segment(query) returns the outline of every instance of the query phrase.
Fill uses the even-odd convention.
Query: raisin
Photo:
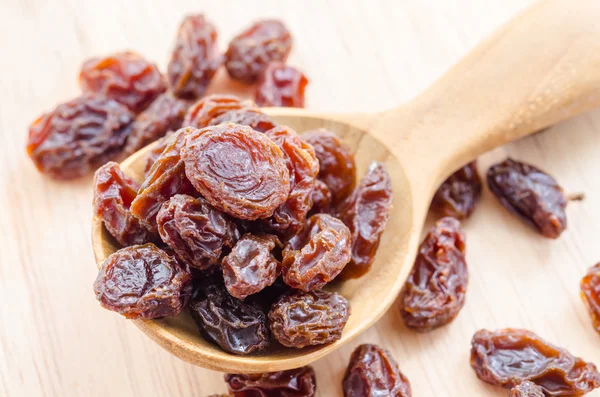
[[[235,224],[224,215],[210,206],[204,198],[195,198],[188,195],[175,195],[163,204],[157,216],[158,231],[162,239],[176,254],[179,259],[196,268],[205,269],[217,264],[225,247],[232,248],[240,236]]]
[[[166,90],[166,85],[162,75],[156,65],[147,61],[141,56],[134,52],[127,51],[113,54],[109,56],[92,58],[84,62],[79,77],[80,84],[83,92],[90,92],[104,95],[124,105],[135,113],[139,113],[151,104],[154,99]]]
[[[477,171],[477,162],[473,161],[452,174],[438,189],[432,201],[432,208],[444,216],[449,216],[461,220],[468,218],[473,212],[481,196],[482,186],[482,182]]]
[[[132,130],[127,141],[125,152],[130,154],[166,135],[170,131],[175,131],[181,127],[187,107],[186,103],[168,94],[163,94],[156,99],[147,109],[138,115],[132,126]]]
[[[480,379],[493,385],[511,388],[525,381],[531,381],[541,387],[546,396],[580,396],[600,386],[600,374],[597,370],[595,365],[572,355],[564,349],[555,346],[545,341],[531,331],[515,329],[504,329],[496,331],[478,330],[472,338],[471,365]]]
[[[292,38],[290,33],[283,23],[277,20],[259,20],[232,39],[225,54],[225,65],[230,76],[235,79],[250,83],[254,82],[270,62],[275,61],[285,62],[291,50],[292,44]]]
[[[191,274],[188,268],[178,263],[174,257],[170,256],[164,251],[150,243],[143,245],[137,245],[123,248],[110,255],[104,262],[94,284],[94,289],[97,298],[104,308],[117,312],[130,319],[153,319],[178,315],[186,304],[191,294]]]
[[[246,126],[229,123],[205,128],[186,135],[185,144],[181,151],[181,156],[185,164],[185,173],[194,187],[216,208],[237,218],[251,220],[270,217],[273,213],[286,199],[290,190],[289,175],[282,152],[268,137]]]
[[[273,305],[268,313],[271,331],[278,342],[287,347],[303,348],[307,346],[331,343],[340,339],[343,330],[348,320],[350,309],[348,301],[340,294],[323,291],[316,291],[308,292],[298,291],[281,296]]]
[[[208,21],[203,15],[187,15],[180,24],[174,49],[168,67],[168,80],[171,88],[177,97],[189,99],[198,98],[202,96],[223,60],[217,45],[217,32],[213,24]]]
[[[580,284],[581,296],[585,304],[592,319],[594,328],[600,333],[600,262],[594,266],[588,269],[587,275],[583,277]]]
[[[145,164],[144,169],[144,176],[146,179],[149,175],[149,171],[160,156],[164,150],[169,144],[173,138],[175,133],[172,131],[168,131],[164,137],[160,138],[146,156]]]
[[[59,105],[52,111],[41,116],[31,124],[26,149],[38,170],[57,179],[69,179],[82,176],[95,169],[109,160],[115,158],[122,150],[130,131],[130,125],[133,120],[134,116],[126,107],[111,99],[93,94],[85,94],[68,102]]]
[[[543,389],[539,386],[532,382],[528,381],[524,381],[511,389],[510,397],[544,397]]]
[[[508,159],[491,167],[487,173],[488,186],[504,207],[535,228],[544,236],[550,238],[558,238],[567,226],[565,210],[567,203],[567,199],[563,191],[554,178],[534,166],[508,158]]]
[[[410,382],[406,377],[399,369],[397,363],[389,352],[385,349],[373,344],[364,344],[357,347],[351,355],[349,363],[343,379],[343,389],[344,397],[376,397],[380,396],[399,397],[408,397],[412,396]]]
[[[216,343],[226,352],[243,355],[262,350],[269,345],[269,336],[266,315],[258,305],[253,303],[246,303],[230,296],[221,282],[214,279],[206,279],[196,291],[197,295],[190,305],[190,309],[192,317],[198,326],[200,331],[207,339]]]
[[[311,196],[312,206],[309,212],[310,216],[311,215],[319,213],[329,213],[332,209],[332,196],[331,192],[326,184],[320,180],[316,180],[314,188]]]
[[[209,125],[216,125],[224,123],[231,123],[245,125],[250,127],[259,132],[265,132],[276,127],[276,124],[272,121],[270,117],[265,114],[258,109],[245,107],[240,109],[231,110],[221,114],[210,121]]]
[[[227,112],[234,110],[240,110],[252,108],[255,106],[251,101],[242,101],[234,95],[228,95],[216,94],[205,97],[198,101],[189,108],[184,118],[183,125],[198,128],[203,128],[209,126],[213,120]]]
[[[448,217],[440,219],[429,232],[420,246],[414,265],[401,293],[401,314],[407,326],[419,331],[428,331],[448,323],[455,318],[464,305],[466,289],[468,282],[468,275],[465,258],[465,236],[461,230],[459,221],[453,218]]]
[[[265,288],[259,292],[253,295],[250,295],[247,299],[248,301],[255,302],[263,308],[267,312],[271,307],[273,303],[286,293],[293,291],[288,285],[283,282],[280,276],[273,284]]]
[[[306,366],[294,369],[276,372],[257,374],[226,374],[225,377],[231,396],[236,397],[314,397],[316,393],[316,377],[313,368],[309,366]]]
[[[257,86],[255,96],[255,101],[258,106],[265,107],[269,106],[276,107],[295,107],[300,108],[304,107],[304,103],[305,89],[309,81],[305,75],[300,70],[284,64],[280,62],[273,62],[268,65],[260,76]]]
[[[327,214],[317,214],[310,217],[301,231],[289,240],[283,252],[282,271],[284,282],[294,288],[309,291],[322,288],[326,284],[334,279],[343,269],[350,260],[352,245],[350,230],[339,220]]]
[[[318,179],[324,182],[331,192],[334,206],[339,204],[351,194],[354,188],[356,179],[356,168],[354,156],[350,150],[339,138],[336,134],[322,128],[303,133],[302,138],[313,147],[320,164]]]
[[[239,299],[243,299],[248,296],[259,292],[268,286],[274,283],[281,273],[281,263],[270,253],[279,243],[277,237],[270,235],[259,235],[245,234],[236,244],[231,253],[224,258],[221,265],[223,272],[224,281],[229,294]]]
[[[374,260],[379,243],[388,221],[392,205],[393,194],[390,177],[384,165],[380,163],[372,163],[367,173],[353,193],[340,207],[338,217],[349,227],[352,237],[352,254],[350,263],[346,266],[341,275],[341,279],[357,278],[365,274],[370,268]]]

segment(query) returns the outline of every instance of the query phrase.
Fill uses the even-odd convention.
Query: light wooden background
[[[374,111],[392,107],[415,96],[487,34],[529,2],[521,0],[485,1],[476,0],[302,1],[255,0],[251,1],[46,0],[0,0],[0,396],[204,396],[226,390],[220,374],[189,365],[167,354],[120,316],[100,309],[91,291],[96,272],[90,245],[91,177],[75,182],[58,183],[38,174],[24,153],[27,126],[38,114],[79,93],[76,78],[81,61],[90,56],[132,47],[165,68],[177,24],[184,13],[203,11],[220,27],[222,47],[232,35],[257,17],[282,17],[296,36],[290,62],[304,69],[310,78],[306,107],[326,111]],[[375,342],[391,350],[412,383],[415,396],[504,396],[508,393],[488,386],[476,379],[468,364],[470,338],[477,328],[526,327],[600,365],[600,336],[593,330],[578,293],[578,282],[589,266],[600,260],[598,249],[600,230],[600,110],[483,156],[480,171],[509,154],[542,167],[556,176],[569,191],[585,192],[587,200],[569,205],[569,230],[557,241],[543,239],[506,213],[486,190],[480,207],[466,224],[468,257],[471,275],[466,306],[454,323],[434,332],[420,336],[404,328],[395,306],[379,323],[350,344],[316,363],[319,396],[341,396],[340,382],[350,352],[358,343]],[[222,82],[223,89],[240,90],[239,85]]]

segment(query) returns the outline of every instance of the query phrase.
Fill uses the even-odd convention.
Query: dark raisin
[[[331,192],[326,184],[320,180],[316,180],[314,188],[311,196],[312,206],[309,212],[310,216],[311,215],[319,213],[329,213],[332,209],[332,196]]]
[[[300,108],[304,107],[304,103],[305,89],[309,81],[305,75],[299,70],[295,68],[279,62],[271,62],[262,73],[259,78],[255,95],[255,101],[258,106],[265,107],[269,106],[274,107],[296,107]]]
[[[461,220],[468,218],[473,212],[481,196],[482,186],[482,182],[477,171],[477,162],[473,161],[452,174],[438,189],[432,202],[432,209],[445,216],[449,216]]]
[[[295,369],[276,372],[257,374],[226,374],[225,377],[231,396],[236,397],[314,397],[316,393],[316,377],[313,368],[308,366]]]

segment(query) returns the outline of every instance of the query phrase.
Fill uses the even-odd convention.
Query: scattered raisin
[[[332,196],[331,192],[326,184],[320,180],[317,179],[311,196],[312,206],[309,212],[310,216],[311,215],[319,213],[329,213],[332,209]]]
[[[245,125],[250,127],[259,132],[265,132],[276,127],[276,125],[269,116],[262,112],[258,109],[245,107],[240,109],[232,110],[226,112],[214,118],[210,121],[209,125],[217,125],[225,123],[231,123]]]
[[[285,62],[291,50],[292,44],[291,34],[281,21],[271,19],[258,21],[232,39],[225,54],[225,65],[230,76],[235,79],[250,83],[254,82],[270,62],[275,61]]]
[[[171,88],[177,97],[189,99],[198,98],[202,96],[223,60],[217,45],[217,32],[213,24],[208,21],[203,15],[187,15],[181,23],[177,34],[176,43],[168,67],[168,78]]]
[[[231,95],[216,94],[205,97],[198,101],[189,108],[184,118],[183,125],[187,127],[203,128],[210,125],[212,120],[230,111],[235,110],[252,109],[255,105],[250,101],[242,101],[235,96]]]
[[[227,382],[230,394],[234,397],[314,397],[316,393],[316,377],[313,368],[309,366],[305,366],[295,369],[276,372],[257,374],[225,374],[225,381]]]
[[[544,237],[557,239],[567,226],[565,210],[567,203],[567,199],[562,189],[554,178],[534,166],[507,158],[508,159],[493,166],[488,170],[487,177],[488,186],[504,207],[538,230]]]
[[[482,182],[477,171],[477,162],[473,161],[463,167],[454,173],[448,178],[444,182],[438,189],[432,201],[432,208],[444,216],[449,216],[461,220],[468,218],[473,212],[481,196],[482,186]]]
[[[185,165],[185,172],[192,185],[216,208],[237,218],[251,220],[270,217],[273,213],[286,199],[290,190],[289,175],[282,152],[268,137],[246,126],[229,123],[197,130],[187,135],[185,145],[180,152]]]
[[[297,291],[281,296],[272,306],[268,314],[272,335],[283,345],[289,347],[302,348],[307,346],[331,343],[340,339],[343,330],[348,320],[350,309],[348,301],[340,294],[323,291],[315,291],[309,292]]]
[[[134,116],[126,107],[115,101],[102,96],[91,94],[85,94],[68,102],[59,105],[52,111],[41,116],[30,125],[28,138],[27,151],[38,170],[57,179],[70,179],[84,175],[118,155],[122,150],[130,131],[130,125],[133,120]]]
[[[529,381],[524,381],[511,389],[510,397],[545,397],[542,388],[534,383]]]
[[[301,231],[289,240],[283,252],[282,271],[284,281],[291,287],[305,291],[311,291],[322,288],[326,284],[334,279],[344,268],[350,260],[352,245],[350,230],[339,220],[327,214],[317,214],[310,217]]]
[[[468,273],[465,258],[465,237],[460,227],[460,222],[454,218],[447,217],[439,220],[429,232],[421,244],[411,272],[405,283],[401,296],[401,314],[407,326],[419,331],[428,331],[446,324],[455,318],[464,305],[466,289],[468,282]]]
[[[259,77],[255,95],[255,101],[258,106],[265,107],[269,106],[274,107],[295,107],[300,108],[304,107],[304,102],[305,88],[309,82],[306,76],[300,70],[284,64],[280,62],[271,62]]]
[[[377,397],[381,396],[398,397],[412,397],[411,388],[409,380],[406,377],[399,369],[397,363],[389,352],[385,349],[373,344],[364,344],[357,347],[352,354],[342,382],[344,397]]]
[[[104,308],[117,312],[130,319],[153,319],[178,315],[186,304],[191,294],[191,274],[187,266],[182,265],[164,251],[150,243],[143,245],[137,245],[123,248],[112,254],[105,260],[94,284],[94,289],[97,298]]]
[[[600,262],[594,266],[588,269],[587,275],[582,279],[580,284],[581,296],[585,304],[592,319],[594,328],[600,333]]]
[[[481,330],[476,332],[472,340],[471,359],[471,365],[480,379],[493,385],[511,388],[525,381],[532,381],[543,389],[545,396],[580,396],[600,386],[600,374],[597,370],[595,365],[572,355],[564,349],[555,346],[545,341],[531,331],[515,329],[503,329],[495,331]]]

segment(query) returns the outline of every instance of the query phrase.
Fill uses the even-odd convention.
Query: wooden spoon
[[[430,200],[439,184],[456,169],[484,152],[600,105],[600,2],[596,0],[551,0],[533,6],[486,40],[424,93],[407,105],[377,114],[321,114],[299,109],[266,109],[278,122],[289,125],[299,132],[320,127],[335,131],[355,150],[359,176],[363,175],[370,162],[380,161],[386,164],[391,175],[395,195],[392,214],[371,271],[360,279],[345,282],[332,287],[350,300],[352,313],[341,340],[329,345],[304,349],[276,348],[259,355],[237,356],[226,353],[203,339],[187,314],[156,321],[133,321],[152,339],[177,356],[191,363],[219,371],[245,373],[283,370],[308,364],[331,352],[371,326],[392,305],[412,266]],[[118,248],[97,218],[93,224],[93,247],[98,266]],[[124,171],[139,181],[143,180],[143,164],[150,147],[146,147],[125,160],[121,165]]]

